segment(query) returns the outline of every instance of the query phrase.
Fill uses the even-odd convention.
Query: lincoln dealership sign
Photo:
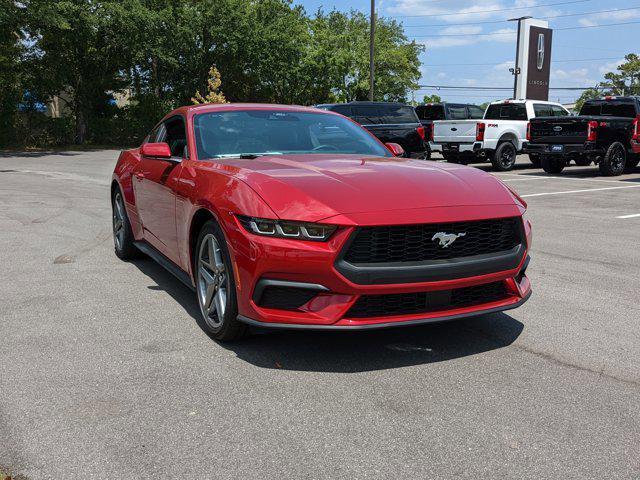
[[[548,28],[548,22],[534,19],[526,19],[521,22],[519,36],[520,53],[518,57],[518,63],[519,73],[516,85],[516,97],[537,100],[548,100],[551,58],[552,36],[552,30]]]

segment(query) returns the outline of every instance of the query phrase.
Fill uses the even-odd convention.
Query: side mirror
[[[141,155],[148,157],[167,158],[171,158],[171,152],[170,148],[168,144],[164,142],[158,143],[146,143],[142,145],[140,151]]]
[[[388,149],[395,157],[399,157],[403,156],[405,152],[403,148],[399,144],[395,143],[386,143],[385,145]]]

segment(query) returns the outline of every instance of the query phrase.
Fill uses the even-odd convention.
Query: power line
[[[507,32],[479,33],[451,34],[434,34],[414,35],[410,36],[414,38],[437,37],[466,37],[470,35],[477,36],[484,36],[507,35],[515,35],[516,31],[511,31]],[[579,29],[600,28],[613,26],[617,26],[635,24],[639,24],[640,21],[635,21],[631,22],[625,22],[606,24],[582,26],[555,28],[554,31],[573,30]]]
[[[423,67],[437,67],[460,66],[494,66],[509,62],[514,62],[511,60],[504,60],[504,61],[489,63],[460,63],[438,64],[424,64]],[[558,60],[554,60],[550,63],[562,63],[581,62],[596,61],[615,60],[619,60],[621,56],[625,56],[622,53],[620,56],[614,57],[593,58],[589,59],[574,59]]]
[[[412,15],[390,15],[391,17],[402,18],[445,17],[443,16],[457,16],[489,13],[494,12],[510,11],[519,10],[523,10],[543,7],[564,5],[589,2],[594,0],[572,0],[574,1],[569,1],[545,4],[536,5],[525,7],[517,7],[494,9],[485,10],[481,11],[448,13],[438,14]]]
[[[459,89],[471,90],[496,91],[502,91],[504,90],[511,91],[514,89],[511,87],[496,87],[474,86],[461,86],[439,85],[417,85],[421,88],[429,88],[438,90],[443,89],[461,90]],[[573,91],[571,90],[579,91],[586,90],[594,87],[590,86],[588,87],[550,87],[549,90],[562,90]]]
[[[568,17],[593,15],[597,14],[637,10],[640,6],[640,5],[634,7],[618,9],[613,9],[576,13],[537,17],[537,19],[548,20]],[[417,28],[463,26],[487,24],[497,24],[510,22],[507,18],[503,20],[485,21],[461,23],[432,24],[422,25],[403,25],[404,28]]]

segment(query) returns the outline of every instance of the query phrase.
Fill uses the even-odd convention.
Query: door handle
[[[144,173],[140,172],[135,172],[137,173],[134,173],[135,178],[139,180],[143,180],[145,177]]]

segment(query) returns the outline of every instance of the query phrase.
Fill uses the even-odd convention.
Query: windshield
[[[277,110],[247,110],[243,111],[219,111],[200,114],[195,117],[194,125],[198,159],[233,157],[244,155],[308,154],[335,153],[369,155],[389,157],[393,155],[366,131],[352,122],[342,117],[328,113],[296,112]]]

